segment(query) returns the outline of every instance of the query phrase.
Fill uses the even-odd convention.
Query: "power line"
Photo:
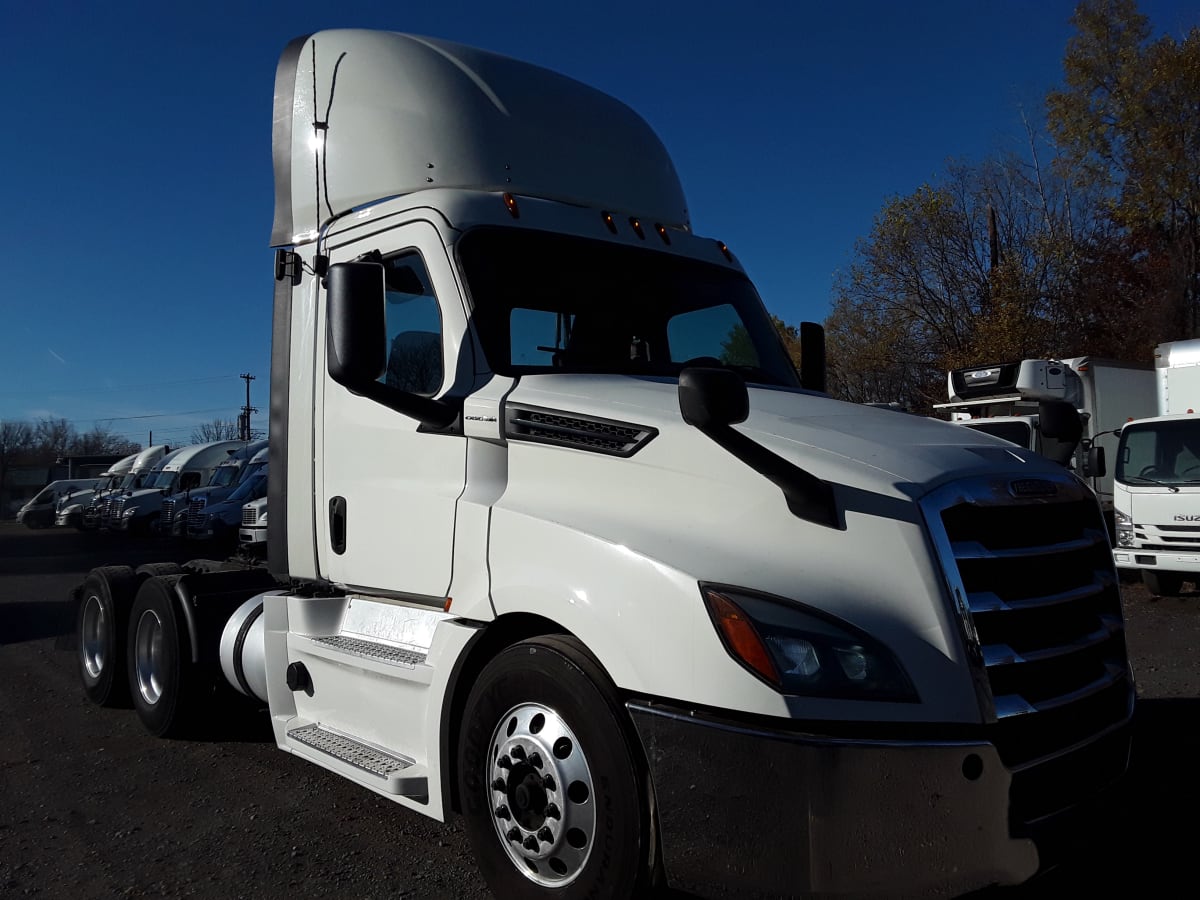
[[[137,389],[142,389],[194,384],[213,383],[237,377],[233,375],[223,375],[194,379],[166,382],[159,382],[125,385],[103,388],[80,388],[48,389],[12,391],[0,391],[0,396],[54,396],[62,394],[86,394],[107,393]]]

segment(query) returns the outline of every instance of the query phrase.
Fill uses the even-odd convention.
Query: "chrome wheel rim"
[[[85,598],[80,639],[84,667],[90,679],[98,679],[104,670],[107,654],[109,622],[99,597],[93,594]]]
[[[585,751],[573,731],[557,713],[545,706],[529,703],[515,706],[501,718],[492,735],[487,773],[487,787],[493,822],[502,845],[517,869],[535,883],[556,889],[571,884],[584,868],[589,858],[596,828],[593,782]]]
[[[150,705],[156,704],[162,695],[162,676],[163,630],[162,620],[154,610],[145,610],[139,619],[135,635],[135,670],[138,689],[144,701]]]

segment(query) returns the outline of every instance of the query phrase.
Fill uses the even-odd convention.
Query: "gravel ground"
[[[31,532],[8,522],[0,530],[0,896],[57,898],[182,897],[223,898],[410,898],[416,900],[487,897],[460,822],[437,823],[406,810],[274,748],[264,715],[223,722],[222,733],[204,741],[156,740],[145,733],[132,711],[101,709],[86,701],[78,684],[67,595],[89,569],[98,564],[191,558],[205,553],[121,537],[50,530]],[[1110,824],[1092,851],[1022,888],[983,892],[979,897],[1059,897],[1066,892],[1094,897],[1123,891],[1144,895],[1190,880],[1194,828],[1178,826],[1200,801],[1200,780],[1194,763],[1200,751],[1200,592],[1156,601],[1138,584],[1123,587],[1129,645],[1140,694],[1131,777],[1104,815]]]

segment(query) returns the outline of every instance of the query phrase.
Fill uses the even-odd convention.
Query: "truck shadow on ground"
[[[1189,815],[1200,803],[1200,774],[1194,761],[1200,756],[1200,697],[1140,700],[1135,717],[1129,773],[1100,814],[1096,835],[1087,845],[1056,868],[1020,887],[979,892],[973,898],[1060,898],[1067,895],[1108,896],[1127,893],[1132,896],[1153,896],[1189,879],[1193,871],[1196,830]]]
[[[40,602],[10,602],[0,603],[0,645],[50,638],[59,638],[58,649],[73,649],[77,605],[72,598],[60,601]],[[64,639],[71,635],[70,647],[64,645]]]

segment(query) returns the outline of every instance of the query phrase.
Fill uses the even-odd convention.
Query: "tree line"
[[[951,162],[937,180],[883,203],[868,236],[857,244],[851,265],[835,278],[833,307],[826,321],[830,393],[855,402],[894,401],[921,413],[944,399],[947,369],[1037,357],[1101,356],[1150,363],[1156,343],[1200,334],[1200,30],[1151,40],[1151,25],[1133,0],[1085,0],[1076,7],[1064,58],[1064,83],[1045,97],[1046,136],[1028,122],[1026,150],[977,163]]]
[[[0,420],[0,495],[5,495],[11,469],[15,466],[33,466],[48,469],[59,459],[71,456],[112,455],[126,456],[141,449],[141,445],[130,441],[100,426],[81,432],[70,422],[62,418],[45,417],[36,421]]]

